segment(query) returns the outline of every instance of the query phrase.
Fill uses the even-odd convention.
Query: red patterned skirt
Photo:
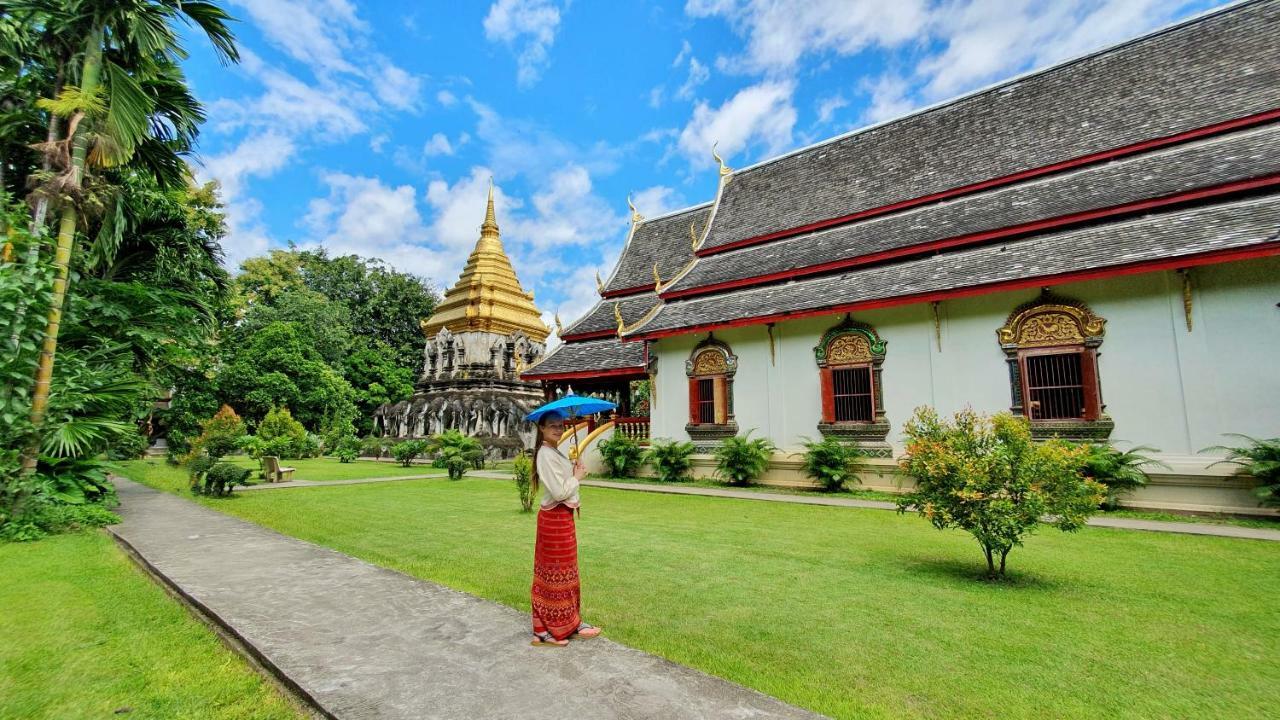
[[[551,508],[539,509],[534,558],[534,576],[532,586],[532,623],[534,633],[548,632],[557,639],[566,639],[578,629],[580,622],[580,585],[578,567],[574,511],[561,503]]]

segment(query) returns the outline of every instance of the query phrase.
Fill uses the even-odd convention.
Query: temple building
[[[598,306],[564,332],[565,344],[522,376],[546,384],[605,385],[619,378],[651,379],[650,436],[695,442],[697,475],[712,473],[711,449],[728,435],[767,437],[780,448],[762,482],[807,485],[795,453],[806,438],[835,437],[864,449],[863,486],[893,490],[911,484],[895,467],[903,448],[902,426],[921,405],[948,415],[967,406],[986,414],[1005,410],[1028,417],[1035,436],[1150,446],[1165,467],[1149,469],[1153,481],[1125,501],[1138,507],[1262,514],[1248,481],[1207,448],[1229,442],[1228,432],[1275,438],[1280,428],[1280,165],[1280,1],[1260,0],[1230,6],[1128,42],[741,169],[722,166],[715,202],[653,220],[637,220]]]
[[[420,322],[426,339],[423,370],[411,399],[379,407],[374,414],[375,431],[392,438],[424,438],[453,428],[481,440],[491,458],[508,458],[532,444],[534,428],[522,418],[542,401],[543,393],[538,383],[520,379],[519,374],[542,358],[550,330],[542,321],[532,293],[523,290],[502,245],[494,207],[492,184],[480,236],[456,284],[447,292],[432,316]]]

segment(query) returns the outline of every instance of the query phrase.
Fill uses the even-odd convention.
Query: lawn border
[[[225,646],[243,659],[278,691],[294,709],[304,716],[313,720],[340,720],[337,716],[329,712],[297,683],[272,662],[251,643],[240,635],[233,626],[205,605],[187,593],[149,561],[121,535],[117,533],[114,525],[102,528],[114,541],[123,554],[169,596],[178,602],[188,613],[213,632]]]

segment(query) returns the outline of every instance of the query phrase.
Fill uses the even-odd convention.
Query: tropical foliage
[[[1111,510],[1119,507],[1119,500],[1121,496],[1147,484],[1148,478],[1145,468],[1158,466],[1168,468],[1165,464],[1144,454],[1150,452],[1159,452],[1156,448],[1140,446],[1124,451],[1107,444],[1086,444],[1083,471],[1085,476],[1103,485],[1107,491],[1101,505],[1104,509]]]
[[[1254,490],[1263,505],[1280,506],[1280,438],[1260,439],[1238,434],[1230,435],[1246,442],[1237,447],[1216,446],[1208,450],[1226,451],[1227,455],[1226,460],[1220,461],[1240,466],[1242,473],[1254,477],[1260,485]]]
[[[520,452],[513,461],[513,477],[521,503],[522,511],[527,513],[532,511],[537,491],[532,487],[532,477],[533,465],[528,453]]]
[[[598,443],[598,448],[607,472],[611,477],[624,478],[634,477],[645,461],[645,450],[639,443],[619,432],[615,432],[611,437]]]
[[[434,455],[432,466],[447,469],[450,479],[460,479],[468,469],[481,469],[484,464],[484,450],[479,441],[456,430],[450,430],[432,437],[427,450]]]
[[[691,457],[695,449],[693,443],[670,440],[655,439],[651,443],[646,459],[653,465],[659,479],[666,482],[677,482],[689,479],[692,466],[692,461]]]
[[[404,467],[410,467],[415,459],[427,453],[429,448],[426,440],[408,440],[396,444],[391,447],[391,455]]]
[[[806,438],[802,444],[806,451],[802,455],[802,470],[806,475],[814,480],[826,491],[835,492],[843,489],[847,481],[852,480],[857,481],[856,468],[859,460],[863,454],[855,445],[843,443],[834,438],[825,438],[819,442]]]
[[[1071,532],[1081,528],[1106,495],[1105,487],[1081,474],[1088,450],[1059,440],[1032,442],[1028,421],[1004,412],[988,418],[967,410],[957,413],[952,421],[942,420],[932,408],[921,407],[905,425],[906,453],[899,461],[904,471],[916,480],[916,490],[898,499],[899,512],[915,511],[939,529],[960,528],[972,534],[983,549],[989,577],[998,578],[1005,575],[1007,555],[1049,515],[1060,531]]]
[[[716,461],[716,475],[728,484],[743,486],[752,484],[767,470],[770,459],[776,449],[773,443],[766,438],[750,439],[749,432],[743,436],[735,436],[724,439],[714,453]]]

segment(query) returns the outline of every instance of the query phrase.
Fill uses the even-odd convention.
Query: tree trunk
[[[36,201],[31,228],[31,234],[38,239],[43,235],[49,201],[47,195],[41,194]],[[46,149],[58,140],[61,132],[61,117],[51,112],[46,139]],[[62,92],[64,82],[65,58],[59,60],[52,97],[56,99]],[[50,155],[46,150],[42,158],[42,170],[48,172],[52,167]]]
[[[1006,560],[1009,550],[1010,549],[1006,549],[1001,552],[999,571],[999,575],[1004,578],[1005,572]]]
[[[992,548],[986,545],[983,545],[983,550],[988,566],[988,576],[993,578],[996,577],[996,571],[994,563],[993,552]]]
[[[55,258],[56,276],[54,282],[46,329],[33,389],[30,423],[33,427],[33,439],[22,455],[22,475],[28,476],[34,473],[38,459],[40,428],[45,418],[63,307],[66,298],[70,259],[73,253],[78,216],[76,202],[66,202],[62,209]],[[98,26],[87,39],[80,88],[83,95],[90,96],[98,91],[102,64],[102,41],[104,29]],[[71,186],[73,193],[83,187],[89,137],[84,127],[87,117],[74,136],[67,139],[74,144],[71,159]]]

